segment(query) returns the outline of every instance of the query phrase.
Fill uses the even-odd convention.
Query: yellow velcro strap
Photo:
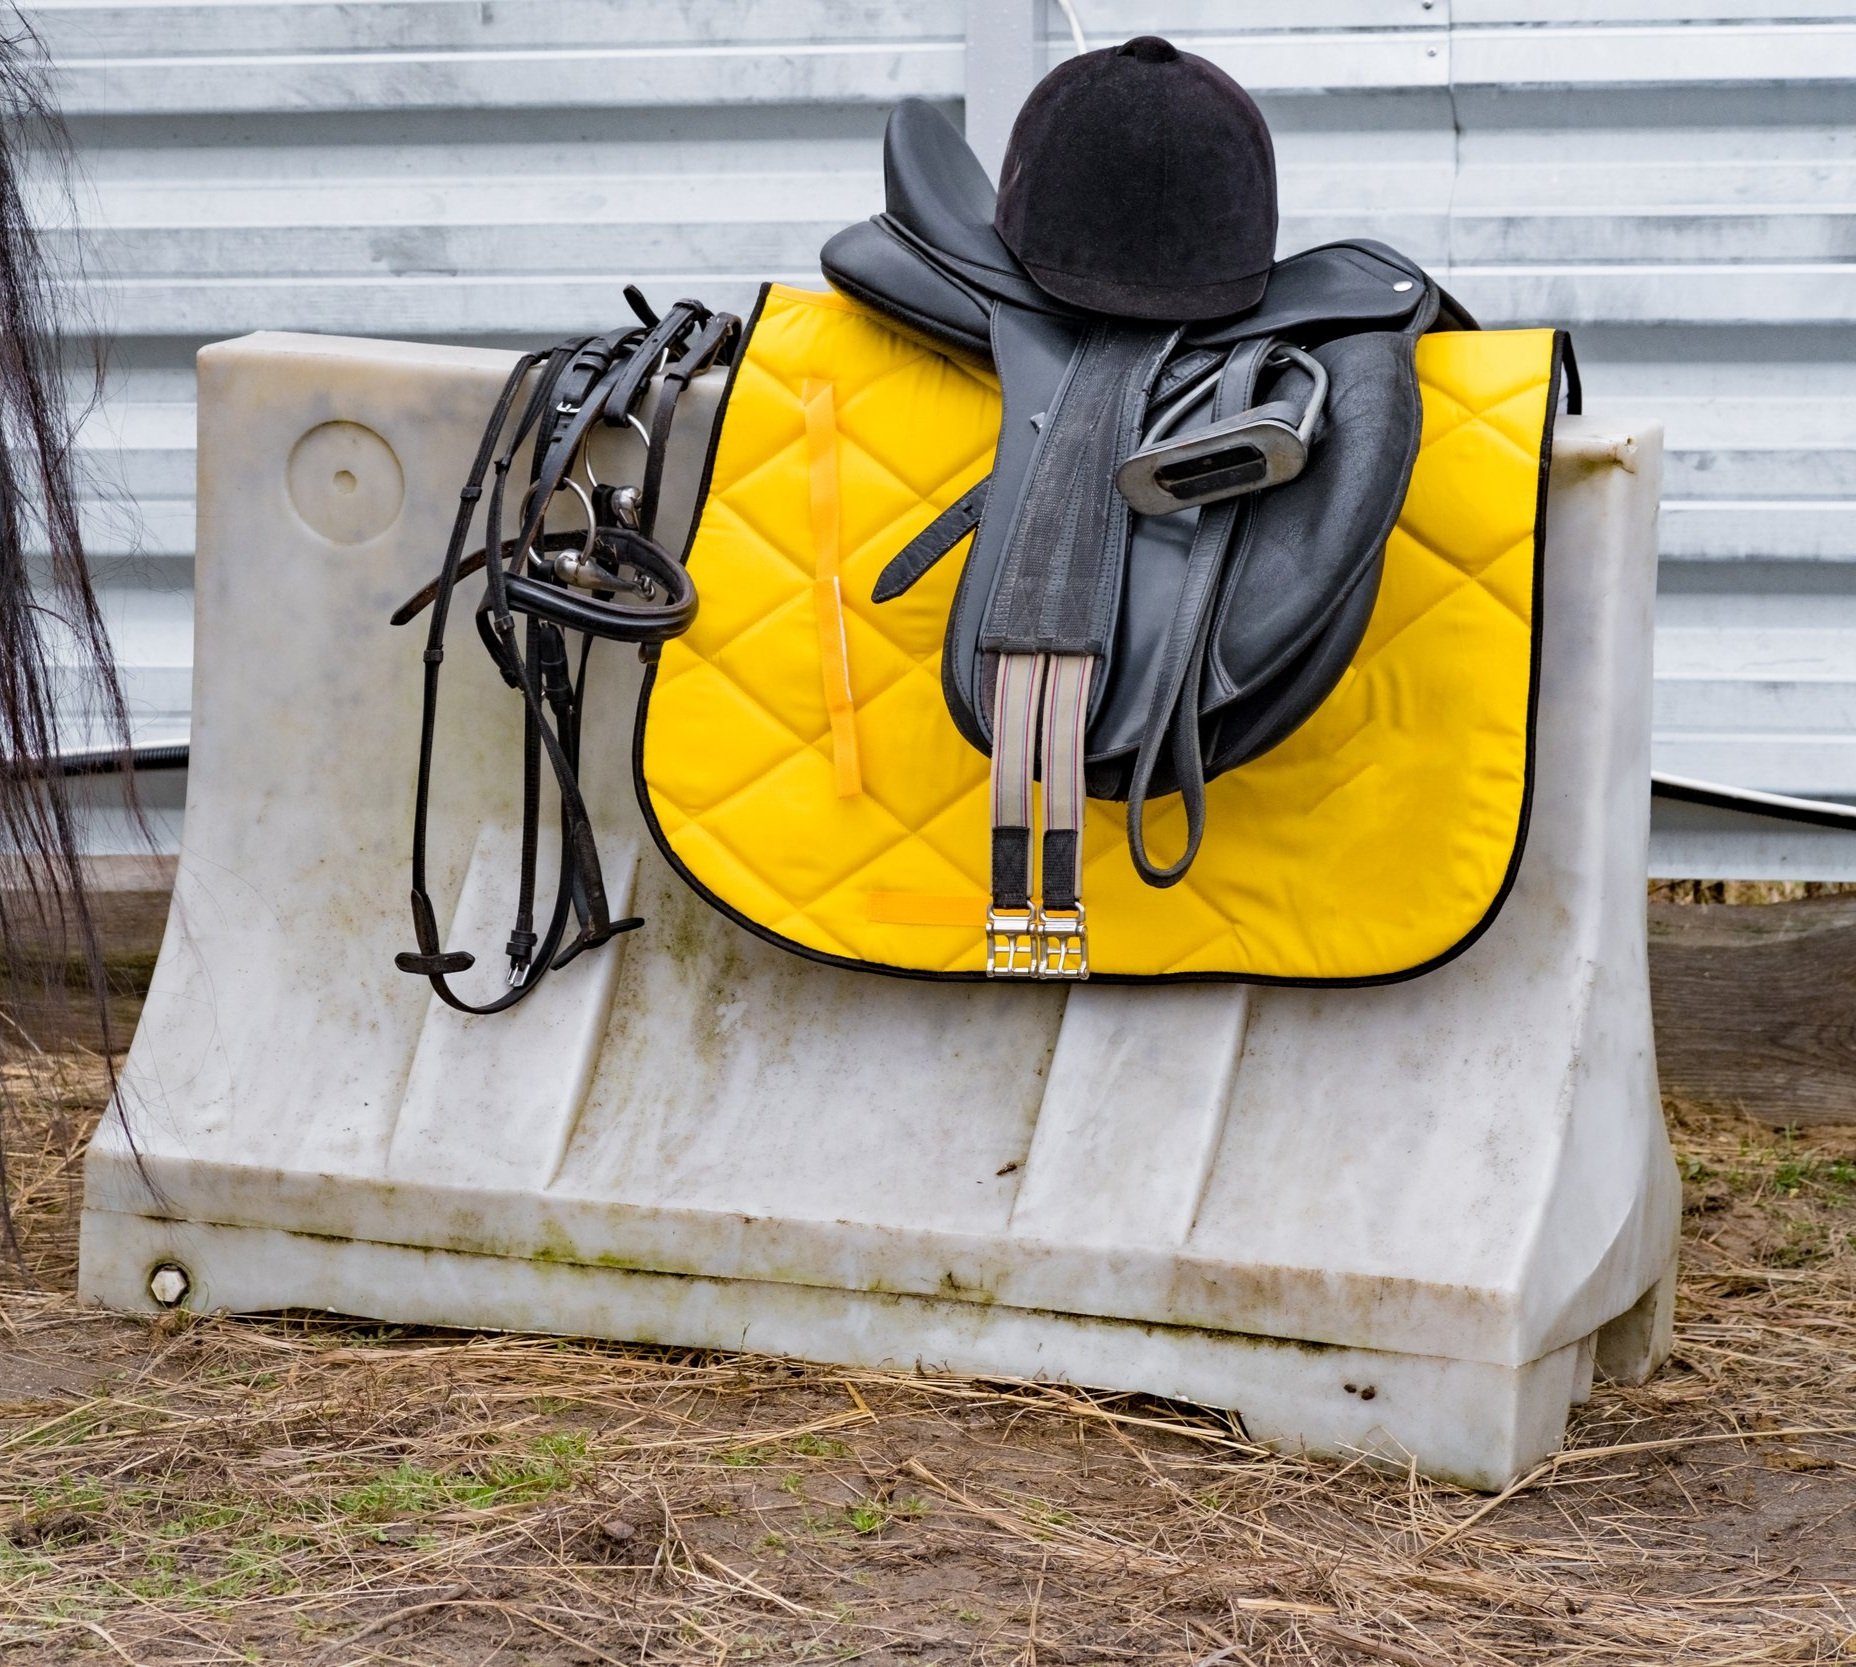
[[[875,924],[906,926],[939,926],[984,928],[988,913],[988,899],[981,893],[939,894],[887,891],[872,891],[866,895],[866,919]]]
[[[837,795],[853,797],[862,791],[853,694],[841,588],[841,513],[838,447],[833,386],[829,380],[806,379],[803,390],[809,469],[811,515],[815,561],[813,592],[823,693],[829,716]]]

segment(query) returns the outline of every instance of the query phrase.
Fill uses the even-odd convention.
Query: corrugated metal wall
[[[1026,1],[866,0],[289,0],[34,6],[90,177],[91,265],[118,347],[110,401],[90,430],[98,472],[134,505],[98,505],[98,543],[144,737],[181,738],[188,731],[193,352],[202,341],[263,327],[523,344],[611,321],[623,281],[739,307],[762,276],[816,283],[815,251],[830,230],[879,206],[881,121],[895,98],[916,93],[958,108],[969,86],[968,32],[987,56],[971,65],[975,128],[993,134],[1026,78],[1070,49]],[[1156,29],[1220,62],[1260,96],[1276,133],[1283,178],[1283,249],[1368,232],[1417,255],[1489,325],[1557,321],[1574,329],[1591,404],[1662,416],[1670,443],[1657,656],[1658,768],[1786,792],[1856,798],[1856,12],[1803,0],[1700,10],[1686,0],[1172,0],[1077,0],[1093,45]],[[1856,838],[1658,809],[1658,872],[1856,878]]]

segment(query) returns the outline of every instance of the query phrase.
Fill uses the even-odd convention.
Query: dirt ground
[[[84,1310],[74,1300],[76,1168],[105,1080],[96,1059],[57,1056],[8,1065],[20,1257],[0,1270],[0,1667],[13,1663],[567,1664],[947,1660],[1027,1667],[1063,1663],[1708,1663],[1856,1661],[1856,1126],[1788,1137],[1737,1119],[1670,1108],[1688,1201],[1675,1358],[1646,1388],[1598,1387],[1558,1456],[1494,1502],[1400,1474],[1272,1456],[1247,1444],[1240,1422],[1192,1408],[1039,1384],[811,1368],[759,1358],[404,1330],[303,1318],[146,1324]]]

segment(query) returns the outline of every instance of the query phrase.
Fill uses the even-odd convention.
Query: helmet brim
[[[1272,267],[1212,284],[1172,286],[1147,282],[1136,284],[1119,282],[1099,276],[1078,274],[1030,262],[1022,263],[1041,288],[1060,300],[1093,312],[1154,322],[1199,322],[1231,317],[1253,308],[1263,297]]]

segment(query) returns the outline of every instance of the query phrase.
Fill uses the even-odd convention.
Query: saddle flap
[[[1328,680],[1345,666],[1370,613],[1373,581],[1404,493],[1419,436],[1419,395],[1409,340],[1400,332],[1374,331],[1330,340],[1312,353],[1329,377],[1319,441],[1305,453],[1303,470],[1285,483],[1245,497],[1227,563],[1221,573],[1198,707],[1204,728],[1206,770],[1216,775],[1280,740],[1324,696]],[[1126,791],[1127,769],[1149,724],[1157,666],[1178,605],[1185,554],[1198,512],[1175,508],[1174,514],[1137,514],[1111,663],[1118,669],[1090,731],[1091,792],[1117,798]],[[1309,377],[1297,363],[1278,366],[1258,389],[1260,404],[1241,414],[1244,420],[1281,405],[1301,412]],[[1156,776],[1158,791],[1173,789],[1172,770],[1163,763]],[[1202,420],[1180,437],[1187,443],[1216,428]]]
[[[1214,626],[1212,658],[1215,677],[1239,699],[1281,674],[1341,609],[1362,577],[1382,559],[1385,543],[1400,512],[1420,436],[1420,397],[1409,344],[1399,332],[1367,332],[1328,342],[1314,351],[1331,375],[1324,431],[1302,474],[1289,485],[1259,497],[1242,566],[1229,577]]]

